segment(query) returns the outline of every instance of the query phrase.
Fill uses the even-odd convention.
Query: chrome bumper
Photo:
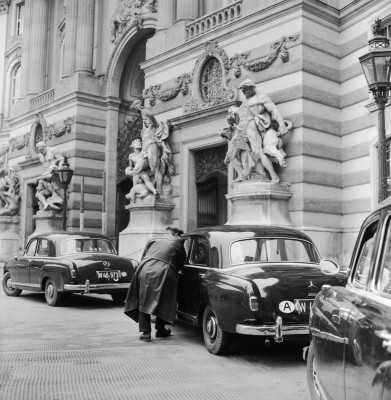
[[[95,284],[90,284],[88,279],[85,284],[81,285],[64,284],[64,291],[77,292],[87,293],[104,290],[120,289],[129,289],[130,283],[117,283]]]
[[[309,325],[288,325],[284,326],[282,323],[282,317],[277,317],[274,325],[251,325],[237,324],[235,328],[236,333],[247,335],[264,336],[273,336],[276,343],[277,342],[282,342],[284,336],[303,335],[309,335]]]

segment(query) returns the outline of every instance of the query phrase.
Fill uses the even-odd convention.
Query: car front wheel
[[[308,353],[307,366],[307,378],[309,390],[311,396],[311,400],[320,400],[324,397],[321,396],[321,390],[319,381],[317,373],[317,362],[316,357],[314,351],[314,347],[313,342],[311,342]]]
[[[62,293],[58,291],[57,287],[54,281],[50,279],[49,278],[46,282],[45,287],[45,297],[46,301],[49,306],[58,306],[61,302],[62,297]]]
[[[202,323],[204,341],[207,349],[209,352],[215,355],[222,355],[227,353],[229,346],[230,338],[228,332],[223,332],[219,326],[216,314],[212,307],[208,305],[205,309],[203,317],[203,325]]]
[[[22,290],[14,288],[11,284],[11,279],[10,272],[7,271],[3,276],[2,285],[3,285],[3,289],[6,295],[9,296],[15,297],[20,295],[22,291]]]

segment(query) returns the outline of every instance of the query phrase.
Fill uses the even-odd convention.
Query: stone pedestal
[[[140,261],[144,249],[146,244],[151,238],[167,234],[166,227],[172,223],[172,211],[175,205],[169,200],[150,197],[143,199],[137,199],[136,203],[132,203],[126,206],[130,214],[129,223],[126,229],[119,234],[119,243],[118,247],[119,255]]]
[[[289,183],[283,183],[275,184],[270,182],[254,181],[246,181],[233,184],[233,192],[225,196],[231,204],[231,214],[226,225],[271,225],[290,226],[292,225],[289,214],[288,203],[292,195]]]
[[[33,217],[34,218],[36,227],[34,232],[29,236],[29,238],[34,235],[49,232],[58,231],[62,230],[62,215],[51,211],[43,211],[39,210]]]
[[[20,216],[2,216],[0,219],[0,263],[3,263],[11,259],[18,254],[19,250],[19,243],[20,221]]]

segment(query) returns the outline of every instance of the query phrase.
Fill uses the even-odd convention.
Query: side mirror
[[[339,273],[340,269],[338,265],[334,262],[330,260],[324,259],[322,259],[320,263],[320,268],[322,272],[323,273],[327,275],[334,275],[338,273]]]

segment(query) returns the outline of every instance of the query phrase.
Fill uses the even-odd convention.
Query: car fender
[[[249,297],[254,294],[251,282],[243,278],[231,276],[227,274],[212,273],[205,278],[203,285],[202,294],[205,298],[205,302],[209,304],[214,310],[218,319],[220,328],[225,331],[234,333],[236,324],[246,321],[244,320],[255,319],[255,312],[250,310],[249,303]]]
[[[61,264],[53,263],[48,263],[43,266],[42,270],[41,281],[41,287],[44,292],[45,289],[46,281],[51,278],[55,283],[59,292],[64,290],[64,284],[72,282],[70,271],[70,266],[65,263]]]

